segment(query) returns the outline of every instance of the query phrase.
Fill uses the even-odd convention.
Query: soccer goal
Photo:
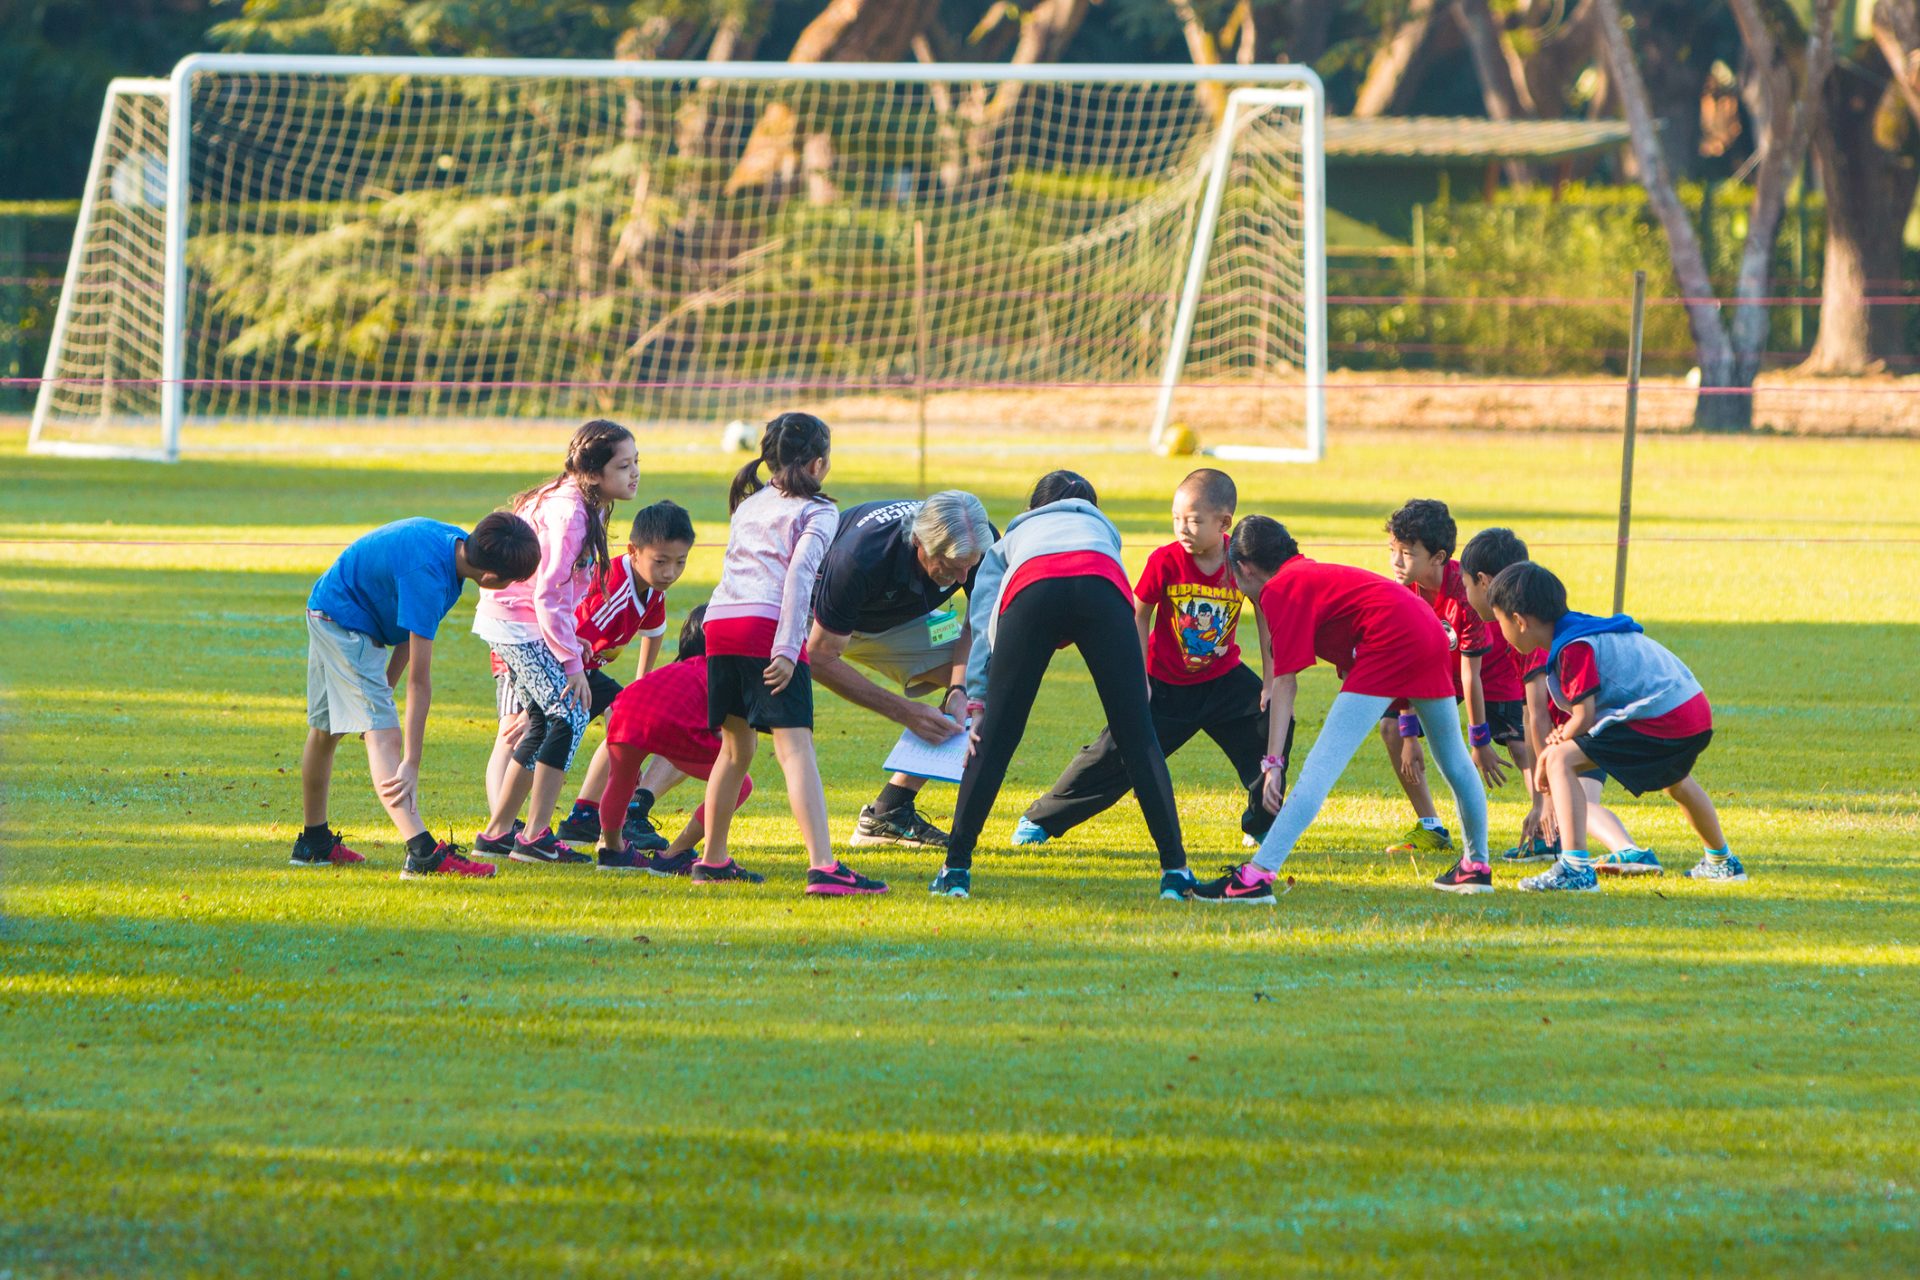
[[[838,425],[933,426],[936,443],[1065,450],[1107,435],[1152,444],[1185,433],[1222,456],[1311,459],[1323,450],[1324,295],[1321,85],[1310,69],[1282,66],[780,64],[194,55],[166,81],[117,81],[108,93],[31,434],[34,449],[170,459],[205,442],[267,438],[275,424],[390,427],[567,421],[587,416],[710,427],[804,405]]]

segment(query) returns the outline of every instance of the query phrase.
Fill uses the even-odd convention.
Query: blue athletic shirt
[[[306,607],[324,613],[343,628],[367,635],[383,646],[397,646],[413,634],[432,640],[440,623],[460,597],[464,583],[456,568],[456,546],[469,535],[456,526],[425,518],[411,518],[390,523],[355,540],[313,586]]]

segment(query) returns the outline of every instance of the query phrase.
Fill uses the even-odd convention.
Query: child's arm
[[[1135,623],[1144,662],[1149,657],[1150,639],[1155,616],[1156,604],[1150,601],[1142,601],[1136,598],[1135,603]]]
[[[1278,814],[1284,798],[1286,769],[1285,756],[1297,698],[1297,672],[1271,678],[1268,697],[1269,725],[1267,759],[1278,763],[1269,768],[1263,760],[1263,803],[1270,812]]]
[[[787,567],[774,643],[764,682],[774,694],[784,690],[791,678],[812,621],[812,595],[824,557],[837,529],[840,512],[829,503],[822,501],[808,504]]]
[[[541,636],[553,658],[561,665],[570,693],[583,708],[591,703],[591,693],[584,674],[584,655],[571,600],[574,565],[586,541],[586,521],[599,517],[580,508],[563,509],[557,502],[543,502],[532,514],[539,536],[540,560],[532,579],[532,604]]]
[[[993,636],[992,624],[1007,566],[1006,554],[1002,544],[996,543],[987,552],[978,568],[973,588],[969,591],[969,621],[972,633],[965,678],[969,715],[977,720],[973,713],[976,706],[984,707]]]
[[[1596,695],[1590,695],[1574,705],[1567,721],[1553,730],[1546,738],[1548,744],[1570,742],[1590,729],[1597,719]]]
[[[396,663],[407,668],[407,687],[403,725],[403,751],[398,770],[392,778],[380,781],[378,789],[383,800],[391,806],[415,812],[425,728],[432,697],[431,675],[433,640],[411,633],[408,643],[395,649],[408,654],[390,659],[390,673]]]
[[[649,673],[655,666],[662,648],[663,635],[640,636],[638,640],[638,655],[635,678],[637,680]]]
[[[1262,676],[1261,710],[1269,709],[1273,667],[1272,641],[1268,623],[1264,613],[1256,607],[1254,611]]]
[[[1485,783],[1489,788],[1502,786],[1507,778],[1494,746],[1488,724],[1482,672],[1482,655],[1461,653],[1462,685],[1470,718],[1470,752]]]

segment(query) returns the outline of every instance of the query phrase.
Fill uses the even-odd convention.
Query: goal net
[[[170,457],[199,440],[263,434],[273,423],[454,426],[613,417],[633,425],[722,423],[805,406],[836,425],[931,426],[937,441],[1005,439],[1056,448],[1086,430],[1146,443],[1184,427],[1206,445],[1285,457],[1318,456],[1324,340],[1319,84],[1307,70],[1285,67],[707,64],[196,55],[164,82],[118,82],[109,94],[33,426],[35,448]]]

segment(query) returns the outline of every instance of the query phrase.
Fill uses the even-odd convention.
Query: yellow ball
[[[1161,434],[1157,443],[1157,450],[1161,456],[1189,456],[1198,453],[1198,441],[1194,432],[1183,422],[1176,422],[1169,425]]]

